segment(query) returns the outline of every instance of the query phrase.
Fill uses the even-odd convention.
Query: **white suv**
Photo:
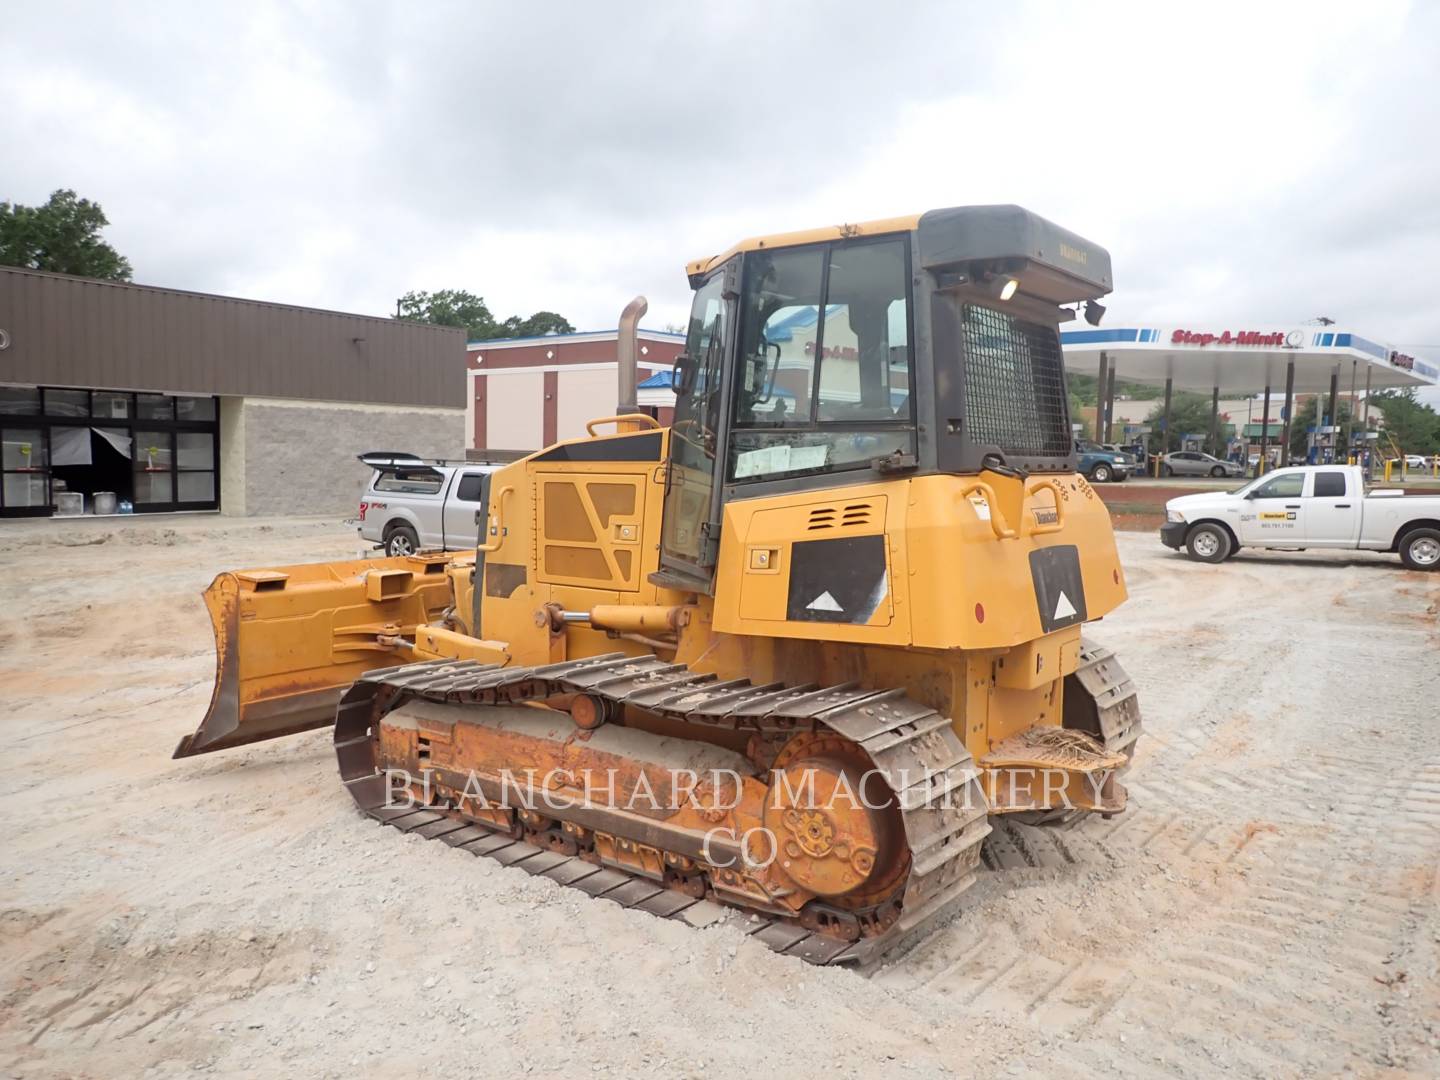
[[[483,514],[488,502],[488,478],[500,465],[436,460],[428,461],[411,454],[388,452],[371,452],[360,456],[361,461],[375,469],[358,508],[360,537],[382,547],[387,556],[405,556],[423,549],[463,550],[477,546],[479,526],[477,514]]]

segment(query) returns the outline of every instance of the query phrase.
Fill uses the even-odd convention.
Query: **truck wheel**
[[[1234,546],[1230,534],[1221,526],[1209,524],[1201,524],[1192,529],[1187,536],[1187,551],[1192,559],[1209,563],[1221,563],[1229,557]]]
[[[1403,564],[1408,568],[1414,570],[1440,570],[1440,530],[1432,528],[1418,528],[1406,533],[1399,543],[1399,553]]]
[[[1225,475],[1225,471],[1223,467],[1219,466],[1215,466],[1211,471],[1210,476],[1217,478],[1223,478]]]
[[[384,548],[386,555],[392,557],[406,556],[414,554],[419,550],[419,540],[418,535],[413,528],[407,525],[399,525],[392,529],[385,539]]]
[[[1113,477],[1113,472],[1110,466],[1103,463],[1099,463],[1093,467],[1089,478],[1094,482],[1101,483],[1106,483],[1111,481]]]

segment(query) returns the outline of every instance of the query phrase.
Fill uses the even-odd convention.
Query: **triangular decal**
[[[836,612],[840,612],[844,610],[827,589],[807,605],[807,610]]]
[[[1075,608],[1065,593],[1062,590],[1059,595],[1054,615],[1053,617],[1056,621],[1074,616],[1077,613]]]

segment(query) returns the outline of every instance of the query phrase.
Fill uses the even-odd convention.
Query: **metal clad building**
[[[86,512],[93,512],[97,493],[110,492],[137,511],[220,509],[230,514],[344,513],[353,512],[368,472],[353,457],[368,448],[407,450],[429,456],[461,456],[465,442],[465,340],[460,329],[0,267],[0,442],[4,446],[0,515],[46,515],[65,496],[84,495]]]

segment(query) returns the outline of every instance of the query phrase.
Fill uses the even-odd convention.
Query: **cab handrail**
[[[961,490],[960,498],[968,500],[971,495],[977,492],[983,495],[987,505],[991,530],[997,539],[1016,539],[1018,534],[1005,519],[999,507],[999,501],[993,488],[983,480],[974,480]]]
[[[595,428],[598,426],[613,423],[617,424],[629,422],[636,423],[643,423],[652,429],[660,429],[662,425],[653,417],[646,414],[634,413],[597,418],[586,422],[587,433],[593,437],[597,434]]]
[[[507,497],[512,494],[514,489],[512,485],[506,485],[496,494],[494,502],[496,509],[494,513],[487,516],[487,529],[489,534],[493,539],[477,545],[477,552],[486,553],[494,552],[499,549],[508,533],[503,521],[504,504]]]

